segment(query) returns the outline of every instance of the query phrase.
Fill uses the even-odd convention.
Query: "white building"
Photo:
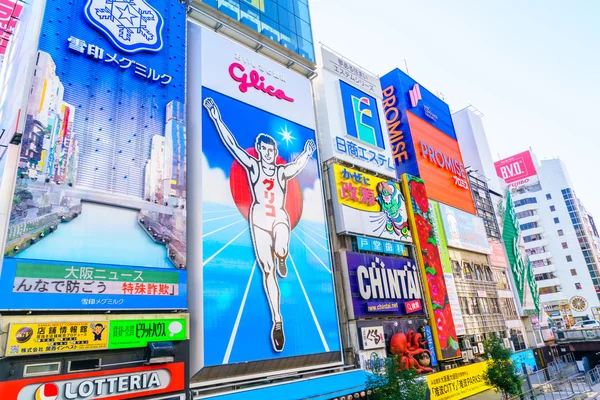
[[[478,215],[484,220],[487,235],[494,252],[490,257],[490,264],[497,286],[497,293],[501,309],[506,322],[507,334],[514,349],[519,350],[523,347],[530,347],[543,344],[539,329],[534,329],[535,324],[523,311],[530,302],[525,301],[521,305],[515,297],[514,284],[511,270],[502,241],[502,227],[503,209],[505,201],[506,184],[497,178],[492,155],[482,121],[483,114],[474,107],[470,106],[452,114],[452,118],[464,163],[469,171],[471,187]]]
[[[540,295],[540,299],[543,308],[557,326],[567,326],[579,320],[595,317],[600,303],[600,286],[598,266],[598,250],[591,218],[575,195],[574,189],[566,168],[560,159],[543,160],[539,164],[532,152],[528,151],[500,161],[496,165],[528,164],[528,156],[535,170],[527,170],[528,176],[515,181],[512,176],[506,179],[511,187],[515,209],[523,235],[524,245],[532,264]],[[525,157],[524,164],[518,159]]]

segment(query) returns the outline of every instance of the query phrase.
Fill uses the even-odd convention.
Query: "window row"
[[[471,262],[463,262],[462,265],[456,260],[451,260],[454,275],[458,277],[458,278],[474,280],[483,281],[493,282],[493,275],[491,270],[489,266],[470,263]]]
[[[474,297],[459,297],[459,302],[461,307],[461,311],[466,314],[470,315],[477,314],[499,314],[501,313],[499,304],[498,299],[494,298]]]
[[[532,204],[537,203],[537,199],[534,197],[530,198],[525,198],[514,202],[514,206],[517,207],[528,204]]]

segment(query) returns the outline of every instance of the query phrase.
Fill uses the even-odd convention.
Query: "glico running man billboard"
[[[201,128],[202,144],[191,139],[189,148],[202,153],[192,171],[201,170],[201,177],[196,175],[190,180],[194,194],[201,188],[201,220],[197,200],[190,210],[192,231],[202,229],[190,257],[202,267],[191,272],[190,310],[192,314],[192,338],[199,346],[192,349],[192,374],[201,368],[229,364],[327,353],[339,361],[340,341],[327,233],[325,222],[310,83],[307,79],[209,30],[189,24],[190,59],[189,99],[193,106],[190,113],[191,137],[199,138]],[[258,370],[276,369],[263,362]]]
[[[186,222],[185,89],[185,6],[176,0],[135,0],[114,2],[106,0],[47,0],[26,113],[26,118],[0,282],[0,309],[186,309]]]

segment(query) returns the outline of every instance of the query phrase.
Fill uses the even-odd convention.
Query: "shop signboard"
[[[443,360],[457,358],[461,355],[450,302],[445,282],[442,262],[433,226],[435,225],[430,208],[424,180],[404,173],[402,177],[402,187],[406,198],[411,200],[408,204],[408,212],[410,228],[414,235],[413,239],[416,247],[416,254],[421,274],[425,283],[424,288],[424,296],[429,313],[432,318],[431,326],[438,359]]]
[[[115,369],[104,369],[99,371],[80,373],[71,373],[67,375],[47,376],[27,379],[11,380],[0,382],[0,393],[7,399],[24,400],[47,399],[64,400],[62,399],[83,400],[102,399],[121,400],[172,393],[181,392],[185,389],[185,372],[184,363],[161,364],[163,365]]]
[[[419,177],[428,183],[428,190],[430,198],[475,215],[475,209],[470,190],[467,173],[456,137],[450,111],[447,104],[421,86],[409,76],[397,68],[381,78],[383,98],[384,115],[387,125],[395,166],[398,176],[406,173]]]
[[[340,342],[331,260],[323,201],[319,159],[316,145],[314,112],[310,80],[210,30],[190,23],[188,27],[189,67],[188,91],[191,108],[189,116],[191,131],[189,146],[198,156],[193,162],[194,177],[189,190],[199,197],[190,208],[192,229],[199,233],[198,244],[189,253],[198,263],[198,268],[190,273],[190,281],[196,288],[190,295],[190,311],[192,315],[192,347],[192,372],[196,373],[206,367],[222,366],[229,369],[231,364],[267,361],[255,373],[266,372],[282,358],[317,355],[312,360],[319,363],[324,353],[341,361]]]
[[[317,114],[319,122],[320,144],[322,157],[326,160],[335,158],[389,177],[396,177],[394,163],[392,158],[389,137],[385,131],[385,123],[383,112],[379,79],[369,72],[349,62],[321,45],[318,55],[320,68],[317,77],[313,79],[317,101]]]
[[[498,161],[494,163],[497,175],[506,182],[509,188],[513,188],[538,182],[539,180],[533,159],[530,151],[528,150]]]
[[[448,299],[451,309],[457,336],[461,336],[466,334],[466,330],[458,295],[450,258],[446,241],[446,236],[443,227],[442,218],[440,210],[440,203],[429,200],[430,212],[432,218],[434,233],[437,243],[441,259],[444,278],[448,295]]]
[[[423,300],[418,269],[414,261],[407,258],[380,256],[369,254],[347,252],[341,254],[347,266],[343,270],[347,287],[346,293],[353,308],[348,310],[350,319],[382,317],[405,315],[424,315]]]
[[[123,320],[93,320],[70,322],[25,323],[11,323],[8,332],[8,343],[5,356],[28,356],[40,354],[74,352],[97,350],[146,347],[149,342],[174,341],[187,340],[187,320],[183,318]]]
[[[364,327],[360,328],[362,343],[362,350],[369,350],[381,348],[385,348],[385,341],[382,326],[375,326],[371,327]]]
[[[427,375],[427,383],[430,393],[431,400],[457,400],[466,398],[487,390],[492,389],[492,387],[486,384],[483,376],[487,367],[487,361],[473,364]]]
[[[439,204],[439,208],[445,234],[445,238],[448,246],[452,247],[485,254],[490,254],[491,250],[487,237],[483,220],[479,217],[462,211],[444,204]]]
[[[358,249],[361,251],[367,251],[377,253],[383,253],[393,255],[404,256],[408,256],[408,249],[406,245],[402,243],[370,238],[362,236],[358,236],[357,241]]]
[[[187,309],[185,112],[186,7],[176,0],[130,1],[122,11],[107,8],[102,0],[47,0],[27,107],[14,195],[0,280],[0,310],[38,310]],[[146,22],[141,28],[135,24],[141,17]]]
[[[505,269],[509,267],[508,262],[503,244],[497,241],[489,240],[490,250],[491,248],[490,259],[490,263],[492,266]]]
[[[408,226],[405,201],[398,184],[392,180],[383,179],[339,164],[331,164],[329,171],[329,179],[331,187],[333,207],[337,233],[344,233],[365,235],[384,239],[411,242]]]

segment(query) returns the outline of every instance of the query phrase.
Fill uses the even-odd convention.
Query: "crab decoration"
[[[425,345],[425,341],[420,333],[416,332],[413,330],[409,330],[406,334],[402,333],[397,333],[392,336],[390,342],[390,349],[392,353],[399,358],[399,367],[402,369],[414,369],[419,373],[431,372],[434,370],[429,367],[431,354],[428,349],[421,347]]]

